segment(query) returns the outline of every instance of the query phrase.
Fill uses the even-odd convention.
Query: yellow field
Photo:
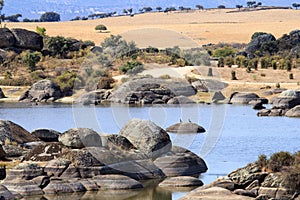
[[[191,46],[198,45],[223,42],[232,43],[245,43],[249,42],[251,35],[255,32],[260,31],[272,33],[275,37],[279,37],[286,33],[288,33],[292,30],[299,29],[299,18],[300,10],[278,10],[280,9],[245,12],[240,12],[228,13],[229,9],[213,9],[215,10],[193,11],[187,12],[163,13],[148,13],[135,15],[134,17],[126,16],[84,21],[73,21],[54,23],[7,23],[7,28],[25,28],[31,30],[35,30],[36,26],[45,27],[48,35],[53,36],[60,35],[85,40],[93,40],[97,45],[111,34],[119,34],[124,35],[127,40],[136,40],[139,46],[148,46],[154,44],[159,44],[159,47],[172,47],[177,44],[182,45],[187,43],[188,37],[196,43],[190,42]],[[99,24],[104,24],[109,28],[109,33],[100,33],[95,31],[94,27]],[[174,34],[169,34],[169,31],[174,31]]]

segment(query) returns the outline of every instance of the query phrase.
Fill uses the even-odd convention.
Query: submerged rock
[[[178,177],[171,177],[166,179],[159,184],[160,187],[187,187],[202,186],[203,184],[203,182],[198,178],[187,176],[180,176]]]
[[[93,180],[101,189],[108,190],[106,189],[115,190],[136,189],[140,189],[143,188],[143,185],[139,182],[126,176],[120,175],[101,175],[94,177]]]
[[[176,133],[204,133],[206,130],[201,126],[195,123],[189,122],[181,122],[174,124],[167,128],[166,129],[167,132]]]

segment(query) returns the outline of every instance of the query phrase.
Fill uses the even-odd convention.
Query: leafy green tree
[[[296,8],[297,11],[298,7],[300,7],[300,4],[298,3],[293,3],[292,6]]]
[[[19,22],[18,18],[23,16],[20,14],[16,14],[14,15],[7,16],[4,18],[6,21],[13,22]]]
[[[126,10],[129,12],[127,13],[132,14],[133,10],[134,9],[130,8]]]
[[[142,9],[146,12],[151,12],[153,9],[150,7],[145,7]]]
[[[236,9],[237,7],[239,10],[244,7],[243,6],[243,5],[236,5]]]
[[[252,7],[256,4],[256,1],[248,1],[247,4],[247,6],[251,8]]]
[[[216,8],[221,9],[225,9],[227,7],[224,5],[220,5]]]
[[[28,54],[27,52],[23,58],[23,61],[28,67],[30,71],[35,71],[36,69],[36,65],[40,60],[41,58],[39,54],[37,53],[28,52]]]
[[[202,10],[205,8],[203,6],[198,4],[198,5],[195,6],[197,9]]]
[[[95,29],[96,30],[100,31],[100,32],[108,30],[107,29],[107,27],[105,25],[101,24],[100,24],[96,26]]]
[[[161,13],[162,7],[158,7],[160,6],[156,7],[156,9],[159,13],[160,11]]]
[[[47,12],[43,14],[42,14],[40,18],[40,21],[43,22],[56,22],[60,21],[60,15],[58,13],[52,12]]]

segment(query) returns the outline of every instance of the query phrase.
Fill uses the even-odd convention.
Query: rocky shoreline
[[[207,167],[205,161],[195,154],[188,150],[181,147],[173,146],[169,136],[167,132],[152,122],[145,120],[133,119],[126,124],[117,135],[108,135],[100,134],[88,128],[75,128],[62,133],[52,130],[44,129],[36,130],[30,133],[20,126],[10,121],[0,121],[1,160],[12,161],[19,163],[7,172],[5,178],[1,183],[0,195],[7,199],[12,199],[35,195],[50,195],[64,193],[111,190],[136,190],[144,188],[143,181],[152,179],[161,181],[168,177],[182,177],[183,182],[177,182],[182,178],[173,179],[166,179],[168,186],[198,186],[204,184],[200,181],[196,181],[193,177],[199,177],[200,174],[207,171]]]

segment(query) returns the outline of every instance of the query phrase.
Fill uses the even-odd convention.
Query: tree
[[[40,21],[43,22],[56,22],[60,21],[60,15],[54,12],[47,12],[41,15],[43,16],[40,17]]]
[[[156,9],[159,13],[162,9],[162,7],[156,7]]]
[[[226,8],[225,5],[220,5],[219,4],[218,9],[225,9]]]
[[[1,22],[5,20],[3,19],[4,17],[5,16],[1,14],[3,13],[1,13],[4,6],[4,0],[0,0],[0,29],[2,27],[1,23],[3,23]]]
[[[128,11],[125,9],[123,9],[123,14],[126,15],[128,14]]]
[[[38,53],[34,53],[28,52],[23,58],[23,62],[27,65],[30,71],[35,71],[36,69],[36,65],[40,60],[41,58],[39,54]]]
[[[249,1],[248,0],[247,5],[249,8],[253,7],[256,3],[256,1]]]
[[[108,30],[106,29],[108,28],[104,25],[102,24],[98,25],[95,27],[95,30],[101,31],[100,32]]]
[[[128,9],[127,10],[130,15],[131,15],[133,11],[133,10],[134,9],[130,8]]]
[[[146,12],[151,12],[153,9],[150,7],[145,7],[142,9]]]
[[[292,6],[296,8],[297,11],[298,7],[300,7],[300,4],[297,3],[293,3]]]
[[[239,10],[244,7],[243,6],[243,5],[236,5],[236,9],[237,7]]]
[[[203,6],[198,4],[198,5],[195,6],[197,9],[202,10],[205,8]]]
[[[19,22],[18,18],[23,16],[20,14],[16,14],[14,15],[8,16],[3,19],[6,20],[10,22]]]

